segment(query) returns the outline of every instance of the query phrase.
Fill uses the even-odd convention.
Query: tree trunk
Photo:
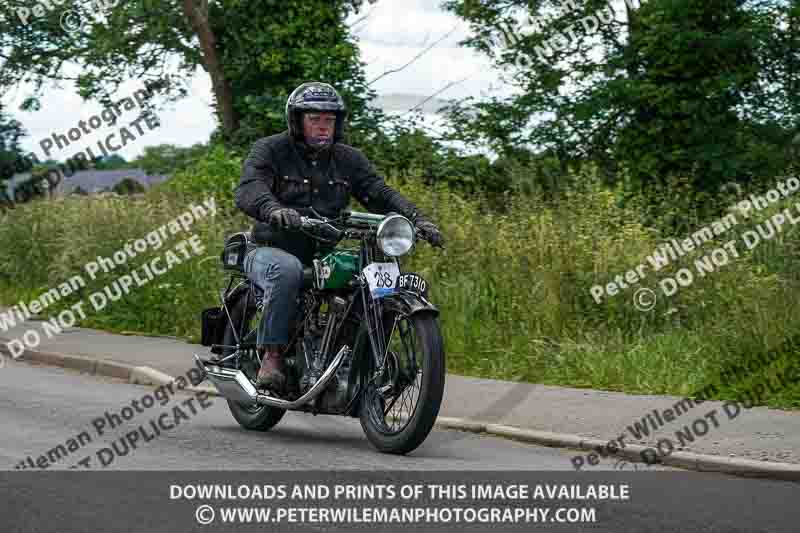
[[[637,11],[634,7],[634,2],[626,0],[625,5],[627,21],[628,40],[627,47],[627,54],[632,55],[638,55],[638,40],[641,29],[639,24]],[[627,71],[629,79],[637,78],[639,61],[628,61]]]
[[[183,10],[199,40],[202,53],[202,62],[205,69],[210,74],[218,112],[223,129],[227,135],[233,134],[239,127],[239,120],[233,106],[233,95],[230,83],[223,73],[216,48],[216,39],[208,20],[208,0],[200,0],[200,6],[193,0],[183,0]]]

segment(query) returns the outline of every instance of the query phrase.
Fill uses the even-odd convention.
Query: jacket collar
[[[310,163],[314,161],[322,162],[323,163],[327,161],[332,151],[332,145],[329,146],[321,150],[315,149],[309,146],[303,141],[297,141],[293,139],[292,141],[298,154],[307,162]]]

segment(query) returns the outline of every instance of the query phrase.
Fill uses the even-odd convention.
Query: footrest
[[[205,380],[207,376],[207,372],[205,366],[206,365],[215,365],[214,362],[204,360],[200,358],[197,354],[193,354],[195,361],[195,365],[199,368],[202,373],[203,380]]]

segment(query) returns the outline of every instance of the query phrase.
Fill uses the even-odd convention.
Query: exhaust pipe
[[[203,368],[204,372],[210,381],[214,384],[221,395],[226,398],[247,405],[266,405],[289,410],[296,409],[313,400],[325,389],[335,374],[342,361],[350,352],[349,346],[343,346],[337,354],[332,362],[316,383],[301,397],[293,401],[289,401],[274,397],[267,394],[259,393],[248,377],[240,370],[227,369],[211,364],[197,361]]]

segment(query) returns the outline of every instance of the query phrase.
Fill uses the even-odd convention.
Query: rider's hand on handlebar
[[[302,228],[301,218],[298,212],[290,208],[280,208],[270,212],[269,219],[269,223],[277,226],[283,229],[298,230]]]
[[[422,238],[428,241],[433,247],[444,247],[444,238],[438,227],[434,224],[426,220],[417,220],[416,224],[416,228]]]

